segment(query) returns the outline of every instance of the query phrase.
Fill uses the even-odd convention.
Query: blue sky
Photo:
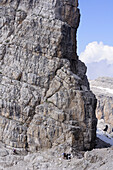
[[[77,34],[77,51],[78,55],[85,51],[87,45],[90,43],[94,42],[98,43],[96,46],[97,48],[97,45],[100,47],[100,45],[99,43],[102,42],[103,46],[102,46],[104,49],[105,45],[112,47],[113,47],[113,0],[79,0],[79,5],[81,16],[80,23]],[[107,56],[105,57],[104,55],[104,60],[106,60]],[[91,43],[89,47],[88,45],[88,48],[92,46],[91,45]],[[91,47],[90,49],[91,52]],[[94,43],[93,44],[94,47]],[[107,51],[109,51],[108,49]],[[96,55],[98,55],[97,53]],[[98,62],[97,60],[96,62]],[[94,51],[94,48],[93,49]],[[112,56],[111,57],[112,59]],[[85,63],[85,60],[84,61]],[[93,60],[92,61],[93,63]]]
[[[98,42],[102,41],[105,44],[109,45],[113,45],[113,0],[79,0],[79,6],[81,15],[80,24],[78,30],[78,54],[79,54],[84,50],[86,45],[91,42],[94,41],[98,41]]]

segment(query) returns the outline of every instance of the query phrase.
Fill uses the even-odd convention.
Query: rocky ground
[[[24,151],[22,151],[16,150],[17,154],[14,154],[12,149],[10,148],[4,147],[6,146],[1,143],[0,146],[0,170],[46,170],[92,170],[92,169],[105,170],[105,169],[110,170],[113,168],[113,147],[103,142],[99,139],[97,139],[96,144],[96,149],[91,150],[93,151],[80,152],[76,152],[76,155],[72,155],[72,156],[70,160],[63,159],[62,152],[63,152],[62,147],[63,146],[56,147],[45,151],[41,151],[36,153],[28,153]]]

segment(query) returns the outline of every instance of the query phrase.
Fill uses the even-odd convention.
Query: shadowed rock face
[[[84,150],[90,149],[94,147],[96,132],[96,120],[95,113],[96,101],[95,97],[90,90],[86,75],[86,67],[80,60],[79,62],[76,52],[76,33],[80,17],[77,0],[17,0],[1,0],[0,3],[0,140],[6,144],[14,147],[23,148],[27,147],[32,151],[51,147],[62,144],[63,148],[65,146],[73,149]]]

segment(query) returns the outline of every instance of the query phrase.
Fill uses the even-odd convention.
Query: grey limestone
[[[76,35],[79,24],[80,16],[80,12],[78,8],[78,0],[0,0],[0,141],[11,147],[20,148],[26,148],[31,151],[35,151],[50,148],[54,146],[61,145],[71,148],[74,150],[88,150],[94,147],[96,134],[96,119],[95,115],[96,99],[94,95],[90,90],[88,81],[86,75],[86,66],[78,58],[76,50],[77,46]]]

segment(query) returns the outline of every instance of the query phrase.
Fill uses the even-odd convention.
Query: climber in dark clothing
[[[17,153],[16,149],[13,149],[13,154],[17,154]]]
[[[71,159],[71,154],[63,153],[62,152],[63,158],[63,159],[67,159],[67,160]]]
[[[102,130],[106,132],[107,132],[108,128],[108,125],[106,125],[106,127]]]

